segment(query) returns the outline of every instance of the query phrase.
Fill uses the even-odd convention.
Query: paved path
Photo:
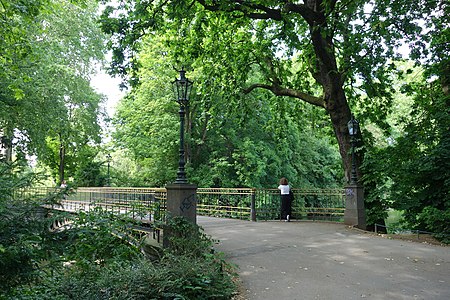
[[[227,260],[238,265],[238,273],[246,290],[245,299],[266,299],[270,300],[299,299],[305,300],[314,299],[394,299],[423,299],[427,300],[434,299],[450,300],[450,247],[445,247],[398,240],[392,240],[348,228],[344,225],[331,223],[263,221],[257,222],[202,217],[198,216],[198,224],[204,228],[206,233],[220,241],[216,249],[225,253]]]

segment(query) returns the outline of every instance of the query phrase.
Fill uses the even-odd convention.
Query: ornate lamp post
[[[352,150],[352,164],[351,169],[350,184],[357,184],[357,180],[356,165],[355,155],[356,139],[359,129],[359,124],[357,120],[356,119],[355,120],[353,115],[352,115],[350,120],[347,125],[348,127],[349,134],[351,138]]]
[[[189,98],[193,83],[185,76],[186,72],[183,68],[179,71],[180,75],[180,78],[175,80],[172,82],[177,99],[176,101],[179,103],[180,107],[179,113],[180,119],[180,138],[179,161],[179,165],[177,173],[176,184],[186,184],[188,183],[185,170],[185,162],[184,139],[184,127],[186,110],[189,106]]]
[[[110,154],[108,154],[106,155],[107,163],[107,185],[109,188],[110,184],[110,163],[112,158]]]
[[[355,226],[361,229],[366,229],[366,220],[364,200],[364,187],[360,184],[358,184],[358,181],[356,169],[355,148],[356,148],[357,136],[359,133],[359,124],[357,120],[352,115],[350,121],[347,123],[348,127],[348,131],[351,138],[352,154],[352,162],[350,178],[350,183],[345,187],[346,208],[344,214],[344,222],[346,225]]]
[[[184,127],[186,111],[189,106],[189,98],[193,84],[190,80],[186,78],[186,71],[182,68],[179,72],[180,78],[173,81],[172,84],[175,92],[176,100],[180,106],[179,112],[180,120],[180,137],[179,160],[176,182],[166,185],[167,197],[166,205],[167,213],[166,218],[167,220],[173,217],[185,217],[189,222],[196,223],[197,202],[196,195],[197,186],[193,184],[189,184],[187,178],[185,170],[184,132]],[[169,228],[164,228],[163,245],[165,247],[170,247],[170,238],[173,234]]]

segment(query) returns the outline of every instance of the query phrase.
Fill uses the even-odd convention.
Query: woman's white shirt
[[[288,195],[290,190],[290,189],[289,185],[279,185],[278,188],[281,192],[281,195]]]

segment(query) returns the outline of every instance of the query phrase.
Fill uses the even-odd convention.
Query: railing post
[[[251,221],[252,221],[256,222],[257,218],[256,217],[256,189],[253,188],[251,191]]]

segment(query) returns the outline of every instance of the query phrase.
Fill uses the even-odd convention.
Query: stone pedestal
[[[196,224],[196,215],[197,203],[196,194],[197,186],[192,184],[170,184],[166,186],[167,194],[167,212],[169,215],[169,217],[182,216],[192,223]]]
[[[166,186],[167,194],[167,199],[166,203],[167,207],[167,219],[179,216],[185,217],[189,222],[196,224],[196,215],[197,203],[196,194],[197,186],[190,184],[186,184],[170,184]],[[163,230],[163,247],[166,248],[170,247],[170,238],[173,234],[169,227],[165,226]]]
[[[366,228],[366,219],[364,203],[364,188],[356,184],[350,184],[345,187],[346,204],[344,216],[344,222],[346,225],[353,226],[365,230]]]

